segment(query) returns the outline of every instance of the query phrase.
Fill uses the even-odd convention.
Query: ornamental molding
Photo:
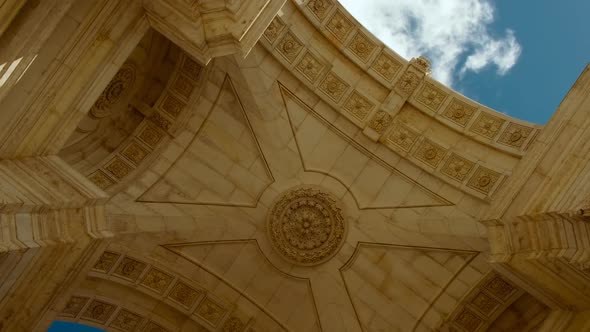
[[[345,240],[347,231],[347,223],[339,200],[333,195],[316,186],[304,185],[290,189],[279,196],[270,208],[267,218],[267,234],[274,249],[282,258],[296,265],[313,266],[326,262],[339,251]]]

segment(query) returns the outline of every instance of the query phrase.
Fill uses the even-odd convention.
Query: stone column
[[[245,57],[258,41],[266,28],[284,4],[286,0],[259,0],[237,1],[213,0],[202,1],[192,0],[185,1],[157,0],[145,0],[144,4],[151,26],[179,46],[205,66],[213,58],[238,53]]]
[[[590,193],[590,118],[590,69],[587,67],[566,97],[553,117],[533,143],[503,187],[496,195],[483,219],[487,227],[491,250],[491,261],[495,269],[555,310],[562,310],[578,312],[590,309],[590,219],[587,215],[588,198]]]
[[[104,205],[108,198],[106,194],[87,179],[73,169],[57,156],[37,157],[12,160],[0,160],[0,232],[0,251],[8,251],[73,242],[78,239],[73,234],[82,228],[90,238],[100,238],[109,236],[104,215]]]
[[[534,295],[560,308],[576,310],[586,310],[590,308],[590,218],[576,215],[553,213],[546,213],[533,216],[522,216],[502,221],[496,220],[486,221],[491,248],[491,262],[501,271],[524,283],[523,287]]]

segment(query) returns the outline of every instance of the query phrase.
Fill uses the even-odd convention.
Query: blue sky
[[[586,35],[590,28],[587,16],[590,11],[590,0],[568,0],[564,1],[542,0],[533,1],[495,0],[340,0],[355,17],[389,46],[406,58],[424,54],[433,61],[433,76],[472,99],[503,113],[528,121],[541,124],[546,123],[590,60],[590,39]]]
[[[104,332],[104,330],[84,325],[75,323],[60,321],[55,321],[48,330],[48,332]]]

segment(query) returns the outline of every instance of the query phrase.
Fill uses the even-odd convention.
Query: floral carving
[[[267,232],[273,247],[284,259],[295,264],[309,266],[323,263],[337,253],[344,241],[347,227],[340,205],[335,197],[315,187],[309,186],[302,186],[290,190],[282,194],[274,203],[269,212],[267,220]]]
[[[200,317],[214,326],[218,326],[217,325],[225,313],[226,310],[222,307],[208,298],[205,298],[198,306],[196,310],[196,314]]]
[[[486,168],[482,166],[479,166],[474,175],[470,179],[467,185],[472,188],[486,194],[490,192],[500,177],[500,174],[496,172]]]
[[[129,63],[125,63],[115,75],[104,90],[95,103],[90,111],[90,115],[96,118],[101,118],[109,115],[109,108],[118,101],[123,94],[135,83],[136,71],[135,66]]]
[[[76,317],[81,311],[88,301],[90,299],[87,297],[74,296],[69,299],[64,309],[62,310],[61,315],[65,316]]]
[[[146,275],[142,281],[141,284],[159,293],[163,293],[168,287],[172,283],[173,278],[172,276],[164,272],[154,268],[152,268]]]
[[[106,251],[101,254],[101,255],[98,260],[95,264],[93,268],[95,270],[96,270],[100,271],[104,273],[108,273],[112,268],[113,267],[120,256],[120,254],[107,251]]]
[[[195,84],[189,79],[185,76],[181,74],[179,74],[176,78],[173,85],[173,90],[186,99],[188,99],[190,96],[194,88]]]
[[[372,68],[381,76],[387,81],[391,81],[399,71],[402,67],[402,64],[396,60],[391,56],[383,52],[382,52],[373,63]]]
[[[142,317],[125,309],[121,309],[117,314],[113,320],[109,325],[124,331],[134,331],[142,321]]]
[[[457,155],[453,153],[448,159],[445,164],[441,171],[442,173],[447,175],[457,180],[462,181],[466,178],[466,176],[470,173],[474,166],[474,163]]]
[[[374,43],[369,40],[367,36],[360,32],[357,32],[348,45],[348,49],[350,50],[358,57],[364,62],[367,62],[373,52],[377,47]]]
[[[320,90],[327,94],[334,102],[339,102],[346,90],[348,89],[349,85],[345,83],[345,82],[332,72],[329,72],[325,77],[320,84]]]
[[[201,72],[202,68],[198,63],[187,56],[184,56],[183,61],[181,68],[182,73],[186,75],[195,82],[198,79]]]
[[[196,290],[192,288],[186,284],[180,281],[178,281],[174,286],[170,292],[169,297],[182,305],[187,308],[190,308],[195,302],[202,292]]]
[[[429,73],[430,71],[431,63],[429,59],[423,56],[419,56],[418,58],[414,58],[409,62],[423,72],[425,73]]]
[[[468,104],[457,99],[453,97],[453,99],[444,111],[443,116],[456,123],[463,127],[467,124],[472,117],[476,109],[476,107],[468,105]]]
[[[418,150],[414,153],[415,157],[420,160],[432,167],[436,168],[446,154],[446,150],[442,148],[442,147],[427,139],[424,139]]]
[[[152,321],[149,321],[145,326],[143,330],[141,331],[148,332],[167,332],[168,330],[163,328],[163,327],[156,323]]]
[[[150,115],[149,119],[156,125],[162,129],[167,131],[168,130],[169,130],[172,124],[172,123],[158,112],[154,112],[154,113]]]
[[[484,287],[486,289],[490,291],[494,295],[501,299],[505,300],[512,295],[516,288],[500,276],[497,275],[491,279]]]
[[[472,332],[477,330],[483,322],[481,318],[480,318],[475,314],[467,309],[465,309],[455,318],[454,322],[461,327],[467,331]]]
[[[130,173],[133,169],[133,168],[116,155],[113,160],[104,168],[119,180],[120,180]]]
[[[239,332],[243,331],[245,326],[243,322],[239,319],[236,317],[230,317],[223,325],[222,331],[225,332]]]
[[[170,94],[167,94],[164,98],[164,99],[160,107],[163,111],[167,113],[173,117],[176,118],[184,108],[187,105],[181,101],[177,98]]]
[[[300,72],[311,82],[315,82],[318,78],[322,71],[324,66],[317,58],[307,51],[295,68]]]
[[[102,171],[101,170],[97,170],[88,177],[92,182],[100,188],[104,190],[113,185],[115,182]]]
[[[410,96],[418,86],[420,82],[421,78],[418,74],[413,71],[407,70],[398,81],[395,85],[396,90],[401,96],[406,97]]]
[[[505,120],[491,115],[484,112],[483,111],[475,121],[471,127],[471,131],[488,138],[494,138],[497,134],[503,124],[504,124]]]
[[[275,42],[279,35],[285,27],[285,24],[277,15],[265,31],[264,34],[265,37],[271,44]]]
[[[408,152],[412,147],[418,139],[419,135],[413,131],[399,123],[395,123],[392,131],[388,138],[389,141],[394,144],[400,148],[404,151]]]
[[[330,0],[312,0],[308,2],[307,6],[316,17],[321,21],[325,18],[329,10],[333,5],[332,1]]]
[[[514,147],[520,148],[526,140],[528,136],[529,136],[533,129],[532,128],[513,123],[510,123],[504,131],[498,140],[498,142]]]
[[[472,299],[471,303],[474,307],[487,316],[490,316],[500,304],[499,302],[490,296],[482,292],[480,292]]]
[[[430,83],[425,83],[417,97],[417,101],[434,111],[437,111],[440,107],[442,103],[446,100],[448,94],[444,92]]]
[[[370,113],[374,106],[370,101],[355,90],[354,90],[348,98],[344,104],[344,109],[351,113],[354,117],[360,120],[364,120],[369,113]]]
[[[302,43],[289,31],[283,38],[277,46],[277,49],[282,56],[290,63],[292,63],[303,48]]]
[[[145,268],[146,264],[133,259],[128,257],[124,257],[121,263],[119,263],[114,272],[114,274],[127,279],[134,281],[138,278]]]
[[[161,132],[157,129],[154,127],[149,125],[143,128],[143,129],[137,137],[149,146],[153,148],[160,142],[163,136]]]
[[[375,131],[380,134],[383,134],[387,128],[388,128],[391,123],[393,119],[393,117],[385,111],[379,110],[373,117],[370,122],[368,126]]]
[[[81,317],[85,319],[95,321],[104,324],[115,310],[115,306],[98,300],[93,300],[83,313]]]
[[[139,165],[143,159],[147,156],[148,152],[144,149],[137,143],[132,141],[128,146],[124,148],[122,154],[136,165]]]
[[[338,9],[332,16],[326,25],[326,29],[332,33],[339,42],[344,42],[346,38],[352,30],[354,26],[352,22]]]

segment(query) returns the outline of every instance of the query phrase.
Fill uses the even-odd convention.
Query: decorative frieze
[[[105,167],[106,170],[118,180],[120,180],[129,174],[133,169],[133,167],[128,164],[119,157],[115,156]]]
[[[150,152],[146,151],[139,143],[132,141],[123,149],[122,154],[124,156],[134,164],[137,166],[138,165],[143,161],[148,154]]]
[[[70,298],[66,304],[65,308],[61,311],[60,315],[74,318],[72,317],[77,317],[78,315],[82,310],[84,306],[88,303],[89,299],[88,297],[76,296],[74,296]]]
[[[444,102],[448,96],[442,89],[438,88],[431,83],[425,82],[422,88],[418,94],[416,98],[417,101],[425,106],[431,110],[436,112]]]
[[[303,49],[303,45],[298,38],[294,36],[290,31],[280,41],[276,48],[281,55],[290,63],[292,63],[298,55]]]
[[[341,79],[333,72],[328,72],[328,73],[321,82],[319,87],[321,91],[331,98],[334,102],[338,103],[342,97],[349,87],[349,85]]]
[[[180,71],[185,75],[194,81],[198,80],[199,77],[202,70],[202,66],[200,65],[195,61],[191,59],[188,55],[184,55],[183,57],[182,64],[180,68]]]
[[[442,115],[446,118],[463,127],[468,123],[473,116],[477,108],[457,99],[458,98],[453,98],[449,104],[446,108]]]
[[[93,300],[87,307],[84,312],[81,316],[81,318],[92,321],[102,324],[105,324],[107,320],[111,317],[116,307],[114,305],[101,301],[97,300]]]
[[[499,138],[498,142],[512,147],[519,148],[523,145],[526,140],[533,130],[533,128],[521,125],[514,123],[509,123],[509,124]]]
[[[167,290],[173,279],[172,276],[160,270],[155,268],[151,268],[142,280],[141,285],[151,289],[156,292],[162,294],[166,290]]]
[[[201,295],[203,291],[198,291],[186,284],[181,281],[177,281],[170,292],[169,297],[173,300],[180,304],[187,309],[191,307]]]
[[[336,10],[326,25],[326,29],[339,41],[343,43],[354,28],[354,24],[339,10]]]
[[[425,138],[422,143],[413,155],[419,160],[434,168],[438,167],[438,166],[446,154],[446,150],[437,144]]]
[[[191,94],[195,87],[195,83],[187,77],[181,74],[178,74],[175,79],[172,85],[172,90],[182,97],[186,100],[188,100]]]
[[[485,137],[491,139],[495,138],[499,131],[501,127],[505,122],[505,120],[482,111],[474,122],[470,130],[475,133]]]
[[[331,0],[312,0],[307,3],[307,7],[314,15],[319,21],[323,21],[323,20],[327,15],[330,9],[334,6],[334,2]]]
[[[176,118],[186,106],[186,104],[173,95],[168,93],[164,97],[162,102],[159,108],[174,118]]]
[[[419,137],[419,134],[402,124],[398,122],[395,122],[392,128],[391,132],[388,137],[388,141],[392,143],[399,148],[405,152],[409,152],[413,145],[415,144]]]
[[[152,148],[155,148],[162,139],[163,137],[163,133],[159,131],[156,127],[148,125],[146,125],[140,132],[138,136],[139,139]]]
[[[115,182],[101,170],[98,170],[90,174],[88,178],[96,185],[103,190],[108,188],[114,184]]]
[[[441,170],[442,173],[450,177],[459,181],[463,181],[472,170],[474,167],[475,163],[468,160],[454,153],[452,153]]]
[[[373,53],[378,46],[368,38],[363,32],[357,31],[354,36],[348,44],[347,48],[361,60],[366,63],[370,58]]]
[[[235,317],[231,317],[225,321],[223,325],[222,330],[224,332],[240,332],[244,331],[245,325],[239,318]]]
[[[490,317],[495,310],[499,307],[501,303],[493,297],[488,295],[484,292],[479,292],[473,298],[470,303],[471,305],[481,313],[488,317]]]
[[[373,63],[371,67],[376,72],[387,81],[391,82],[403,66],[400,62],[396,60],[391,56],[384,52],[381,53]]]
[[[123,331],[128,331],[130,332],[135,331],[138,326],[139,326],[143,319],[141,316],[134,313],[125,309],[120,309],[117,313],[115,317],[109,326],[116,328]]]
[[[118,264],[113,274],[123,278],[128,279],[135,282],[144,270],[147,264],[136,260],[129,257],[124,257],[122,261]]]
[[[104,273],[108,273],[113,267],[121,255],[117,253],[106,251],[104,251],[101,255],[98,260],[93,267],[93,269]]]
[[[278,16],[276,16],[271,23],[264,33],[264,36],[271,44],[275,42],[285,27],[286,26],[282,19]]]
[[[492,170],[482,166],[478,166],[475,172],[468,181],[467,186],[485,194],[489,194],[494,187],[496,183],[500,178],[501,174]]]
[[[374,104],[369,101],[368,99],[363,96],[356,90],[354,90],[347,99],[344,104],[344,109],[354,116],[356,118],[360,120],[364,120],[374,107]]]
[[[300,72],[304,76],[313,84],[319,77],[323,70],[325,66],[319,59],[308,51],[307,51],[296,66],[296,70]]]
[[[227,310],[225,309],[214,301],[207,297],[201,301],[198,306],[196,310],[196,315],[207,322],[213,326],[217,326],[220,322],[222,318],[225,314]]]
[[[379,134],[383,134],[388,127],[389,127],[393,120],[393,117],[388,113],[382,110],[378,110],[373,117],[370,122],[369,121],[368,127],[372,129]]]
[[[402,97],[406,98],[410,96],[415,90],[418,86],[422,78],[419,74],[414,71],[410,70],[406,70],[400,79],[395,84],[394,88]]]

